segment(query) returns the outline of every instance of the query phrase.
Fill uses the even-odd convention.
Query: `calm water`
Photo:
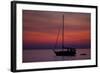
[[[50,61],[57,61],[70,60],[79,60],[90,59],[91,58],[90,53],[90,49],[76,49],[76,56],[66,56],[62,57],[60,56],[56,56],[53,50],[49,49],[36,49],[38,50],[35,49],[31,50],[33,49],[29,50],[23,50],[23,62],[37,62]],[[81,55],[81,54],[85,54],[86,55]],[[60,49],[59,48],[59,50],[60,50]]]

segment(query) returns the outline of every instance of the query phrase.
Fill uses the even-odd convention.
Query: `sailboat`
[[[75,56],[76,54],[76,48],[68,47],[64,47],[64,13],[62,16],[62,50],[58,51],[54,50],[54,52],[56,55],[57,56]],[[57,45],[59,33],[60,31],[60,29],[59,29],[56,41],[56,45]]]

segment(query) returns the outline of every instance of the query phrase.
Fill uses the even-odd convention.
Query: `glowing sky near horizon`
[[[58,40],[58,45],[56,45],[60,48],[62,44],[62,16],[64,13],[64,46],[67,47],[84,48],[90,48],[91,38],[91,32],[90,34],[91,30],[91,22],[90,24],[91,20],[90,21],[91,17],[90,13],[83,13],[61,12],[42,11],[23,10],[23,47],[26,49],[31,49],[31,48],[35,49],[48,48],[46,49],[50,48],[54,48],[57,37],[57,34],[60,27],[60,32]]]

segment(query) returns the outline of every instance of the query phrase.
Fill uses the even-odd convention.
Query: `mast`
[[[64,51],[64,14],[62,14],[62,51]],[[64,56],[62,56],[62,60],[64,60]]]
[[[62,51],[64,48],[64,13],[62,16]]]

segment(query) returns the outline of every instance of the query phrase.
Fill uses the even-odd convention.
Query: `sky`
[[[65,47],[82,48],[90,48],[91,44],[90,45],[91,41],[91,14],[89,13],[81,13],[69,12],[65,12],[43,11],[26,10],[23,10],[23,48],[26,49],[55,49],[55,47],[58,48],[62,48],[62,32],[63,18],[62,18],[64,14],[64,45]],[[59,34],[57,44],[56,43],[58,31],[59,31]]]

